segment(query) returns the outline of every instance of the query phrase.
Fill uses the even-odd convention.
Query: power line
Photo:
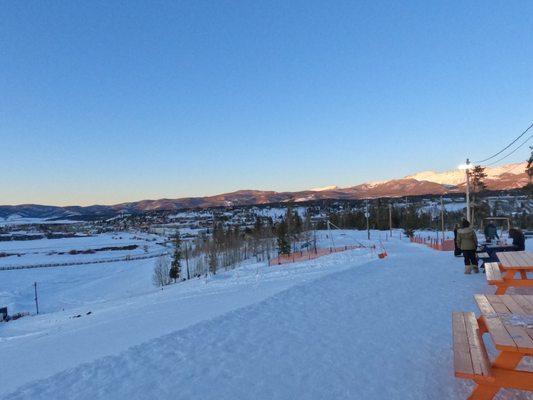
[[[485,162],[501,154],[515,143],[522,137],[533,127],[533,123],[515,139],[509,144],[501,150],[493,155],[489,157],[482,160],[477,161],[473,162],[476,164],[480,164]]]
[[[531,135],[517,147],[509,153],[506,155],[491,163],[486,165],[487,166],[491,166],[496,164],[513,154],[522,147],[531,139],[533,138],[533,135]]]
[[[522,163],[519,163],[515,165],[509,169],[504,171],[506,173],[508,173],[516,169],[522,165]]]

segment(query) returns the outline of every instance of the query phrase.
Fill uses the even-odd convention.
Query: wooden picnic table
[[[515,251],[511,252],[497,252],[497,256],[499,260],[501,268],[506,271],[513,271],[511,270],[522,272],[533,272],[533,252],[523,251]]]
[[[522,390],[533,391],[533,371],[521,370],[516,369],[524,356],[533,356],[533,296],[527,295],[475,295],[475,300],[481,312],[480,317],[476,319],[480,331],[475,335],[475,327],[468,332],[468,345],[469,355],[465,360],[470,361],[472,373],[469,374],[468,365],[461,365],[462,361],[459,354],[456,359],[456,376],[472,379],[478,384],[469,398],[474,399],[491,399],[502,388],[513,388]],[[499,353],[494,360],[490,360],[485,349],[484,343],[481,338],[484,333],[488,333]],[[461,346],[460,336],[458,342]]]
[[[533,273],[533,253],[525,251],[517,251],[513,252],[497,252],[498,263],[485,263],[486,276],[488,283],[497,286],[496,294],[500,295],[505,293],[508,287],[533,287],[533,279],[529,279],[527,273]],[[519,278],[515,277],[519,274]]]
[[[479,246],[479,252],[487,252],[488,256],[485,261],[488,262],[494,262],[498,261],[496,254],[499,252],[503,252],[516,251],[517,247],[511,244],[484,243]]]
[[[487,243],[482,245],[482,247],[488,250],[499,252],[513,251],[517,250],[517,246],[516,246],[512,244],[497,244]]]
[[[528,280],[527,273],[529,272],[533,272],[533,252],[521,251],[517,251],[513,252],[498,252],[497,256],[499,260],[500,269],[505,272],[504,279],[508,278],[512,279],[517,272],[521,274],[520,275],[522,280]],[[528,286],[533,286],[533,285],[525,285]],[[533,281],[529,282],[533,284]]]

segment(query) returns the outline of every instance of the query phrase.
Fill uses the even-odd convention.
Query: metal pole
[[[366,219],[367,233],[367,239],[370,240],[369,220],[368,204],[368,200],[366,200],[365,205],[365,215]]]
[[[444,244],[445,236],[444,219],[444,209],[443,200],[443,196],[441,196],[441,221],[442,237],[442,241]]]
[[[186,242],[185,244],[185,255],[186,261],[187,277],[188,281],[190,278],[190,274],[188,258],[188,246]]]
[[[37,284],[38,283],[34,282],[34,287],[35,299],[34,297],[36,308],[36,313],[39,314],[38,298],[37,291]]]
[[[390,237],[392,237],[392,205],[393,204],[389,203],[389,221],[390,233]]]
[[[466,218],[470,223],[470,183],[469,168],[470,162],[468,158],[466,161],[466,167],[465,171],[466,175]]]

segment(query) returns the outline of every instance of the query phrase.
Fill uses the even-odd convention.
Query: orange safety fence
[[[444,239],[446,240],[431,238],[433,237],[423,237],[419,235],[418,236],[410,237],[410,241],[413,243],[423,244],[429,247],[439,251],[453,251],[455,246],[454,245],[454,239]]]
[[[315,249],[298,251],[294,252],[289,255],[280,255],[277,257],[270,260],[269,266],[286,264],[301,261],[309,260],[324,256],[329,254],[351,250],[363,248],[368,248],[375,249],[375,245],[369,246],[368,247],[360,245],[347,245],[347,246],[324,248],[319,248]]]

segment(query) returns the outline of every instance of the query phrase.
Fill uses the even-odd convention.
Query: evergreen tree
[[[474,210],[478,205],[476,201],[478,194],[482,192],[486,189],[486,185],[483,180],[488,176],[485,172],[485,168],[477,164],[471,171],[468,171],[472,188],[473,195],[471,207],[472,207],[471,220],[472,225],[474,222]]]
[[[288,229],[287,222],[284,218],[278,225],[277,230],[277,242],[278,250],[279,254],[289,255],[291,252],[291,246],[288,234]]]
[[[258,216],[257,215],[255,219],[253,231],[254,235],[261,236],[261,234],[263,226],[261,218]]]
[[[181,271],[181,239],[178,231],[174,239],[175,249],[171,267],[169,273],[170,278],[174,280],[174,283],[179,278]]]
[[[312,230],[312,223],[310,210],[308,209],[305,215],[305,219],[303,225],[303,229],[306,231]]]
[[[531,149],[531,155],[530,155],[528,160],[527,161],[526,171],[527,175],[529,178],[529,182],[530,184],[532,179],[533,181],[533,146],[528,147]]]
[[[527,161],[526,172],[528,176],[529,182],[526,189],[526,193],[531,196],[532,194],[533,196],[533,145],[529,148],[532,150],[529,158]]]
[[[483,180],[488,176],[485,172],[485,168],[477,164],[472,170],[468,172],[470,177],[470,182],[472,186],[473,193],[479,193],[485,190],[486,186]]]

